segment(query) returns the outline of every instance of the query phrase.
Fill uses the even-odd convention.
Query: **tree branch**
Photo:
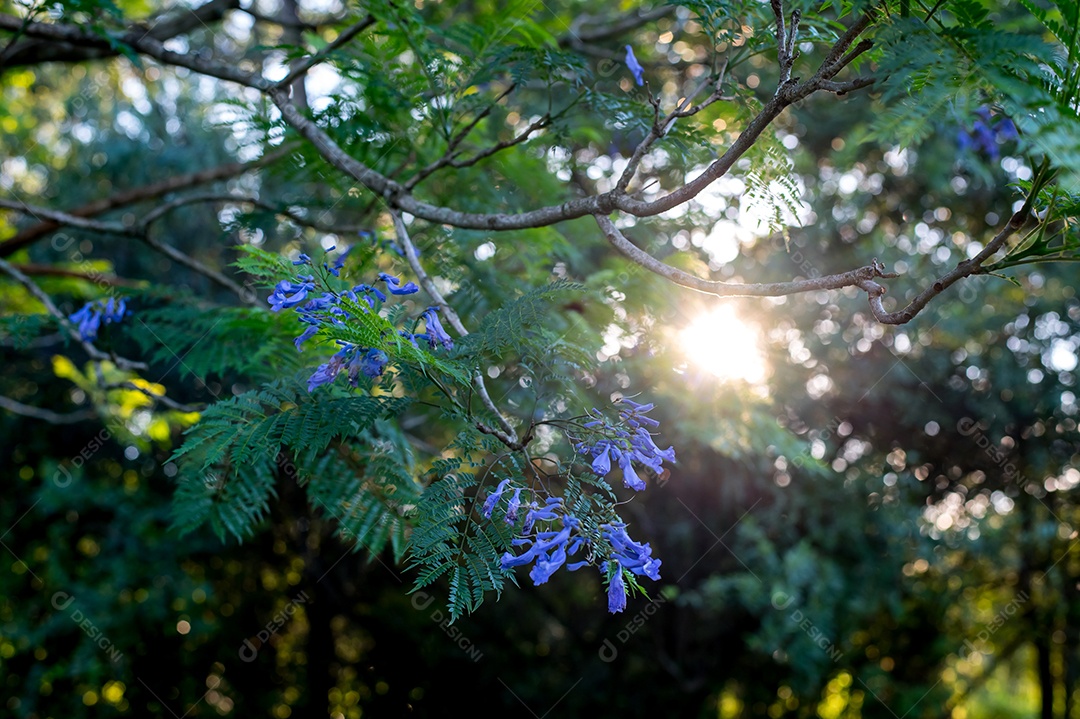
[[[447,224],[466,229],[508,230],[547,226],[591,214],[608,213],[616,209],[643,217],[659,214],[692,199],[714,181],[725,174],[739,157],[746,152],[763,130],[788,106],[820,89],[817,83],[830,79],[842,68],[822,66],[811,81],[789,85],[769,102],[751,122],[728,151],[695,180],[655,201],[640,201],[614,191],[600,195],[567,201],[561,204],[515,214],[491,213],[467,213],[423,202],[411,196],[403,186],[351,157],[312,120],[297,110],[286,92],[263,79],[235,68],[200,57],[171,52],[158,41],[128,33],[117,38],[140,52],[167,64],[186,68],[202,74],[237,83],[265,92],[281,111],[285,121],[313,144],[326,161],[403,211],[437,224]],[[107,41],[80,29],[64,25],[31,23],[25,27],[26,34],[99,45]],[[838,60],[870,22],[868,13],[846,33],[833,49]],[[16,19],[0,15],[0,28],[14,29],[20,23]]]
[[[669,5],[650,10],[636,11],[617,19],[605,18],[582,18],[580,22],[576,22],[567,34],[559,38],[558,42],[560,47],[574,47],[580,44],[600,42],[625,34],[651,22],[671,14],[677,10],[675,6]],[[590,23],[596,27],[586,30],[581,27]]]
[[[361,32],[375,23],[375,18],[369,14],[365,18],[346,29],[336,38],[320,51],[299,61],[284,78],[275,83],[275,89],[281,89],[286,88],[316,65],[324,61],[332,53],[350,41]]]
[[[83,410],[62,414],[21,403],[4,396],[0,396],[0,408],[5,409],[13,413],[32,418],[42,420],[55,425],[71,424],[96,418],[98,416],[93,410]]]
[[[293,147],[283,147],[267,153],[262,158],[246,163],[230,163],[191,173],[171,177],[156,183],[122,191],[108,197],[65,211],[68,215],[87,218],[124,206],[159,197],[169,193],[197,185],[234,177],[274,162],[292,152]],[[0,244],[0,258],[5,258],[35,242],[42,237],[60,228],[63,224],[47,220],[27,228]]]
[[[47,311],[58,320],[63,330],[77,342],[92,359],[112,362],[122,369],[147,369],[147,364],[126,359],[113,354],[107,354],[97,349],[92,343],[83,339],[78,330],[58,308],[47,293],[42,290],[28,277],[5,260],[0,259],[0,269],[22,285],[45,306]]]
[[[83,280],[97,284],[113,287],[125,287],[134,288],[139,286],[138,282],[118,277],[109,277],[99,274],[86,273],[50,265],[32,264],[19,264],[11,266],[28,276],[47,276],[64,277]]]
[[[130,381],[123,382],[106,385],[102,388],[106,390],[115,389],[123,389],[137,391],[145,395],[154,401],[162,404],[176,411],[188,413],[205,411],[205,405],[194,406],[179,403],[163,394],[159,395]]]
[[[10,48],[0,69],[51,62],[67,62],[72,63],[120,55],[120,50],[105,43],[91,47],[81,42],[45,42],[33,39],[18,41]],[[171,10],[147,19],[144,24],[136,25],[138,34],[161,42],[197,29],[222,19],[227,11],[239,8],[239,0],[212,0],[195,9],[183,8],[175,12]]]
[[[200,203],[218,203],[249,204],[285,217],[298,225],[311,228],[321,232],[348,235],[363,232],[366,228],[361,225],[330,225],[308,219],[293,209],[276,205],[251,195],[239,195],[212,193],[186,195],[159,206],[143,217],[140,223],[144,226],[156,221],[165,215],[183,206]]]
[[[913,299],[904,309],[890,313],[884,309],[882,297],[886,292],[886,288],[869,278],[859,283],[860,288],[867,292],[871,310],[876,320],[884,324],[898,325],[904,324],[912,319],[934,298],[959,280],[982,271],[982,265],[1002,247],[1009,237],[1021,228],[1030,215],[1031,198],[1029,198],[1021,210],[1015,213],[1006,224],[984,249],[971,259],[962,261],[951,271],[942,276]]]
[[[813,291],[838,289],[844,287],[855,286],[878,277],[896,277],[891,273],[885,273],[883,265],[876,260],[870,265],[843,273],[787,282],[750,284],[730,283],[702,279],[664,263],[638,247],[628,240],[607,216],[596,215],[595,220],[608,241],[616,250],[638,265],[681,286],[718,297],[737,297],[741,296],[768,297],[782,296]]]
[[[469,334],[459,316],[446,300],[423,268],[403,220],[398,212],[391,208],[390,213],[393,220],[396,234],[404,252],[407,260],[418,281],[432,299],[440,308],[450,325],[463,337]],[[482,374],[477,369],[473,375],[473,384],[482,403],[496,418],[502,429],[491,428],[478,421],[476,426],[482,432],[494,436],[512,449],[522,449],[524,445],[520,442],[515,430],[490,397]]]
[[[246,303],[250,304],[255,300],[248,291],[224,275],[174,247],[151,237],[149,230],[145,223],[127,225],[122,223],[93,220],[46,208],[31,206],[21,202],[16,202],[0,199],[0,207],[34,215],[57,223],[104,234],[110,234],[135,238],[180,264],[208,278],[235,293]]]
[[[770,0],[771,8],[774,14],[776,26],[775,33],[778,52],[778,63],[780,67],[780,74],[778,86],[782,87],[790,81],[794,62],[798,55],[795,46],[800,15],[798,10],[792,11],[791,25],[789,29],[785,23],[783,0]]]

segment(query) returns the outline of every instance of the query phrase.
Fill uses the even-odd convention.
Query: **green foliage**
[[[191,298],[177,298],[166,307],[141,310],[138,316],[139,328],[131,334],[150,360],[165,367],[174,367],[181,375],[195,378],[226,377],[236,373],[268,381],[300,368],[305,357],[282,350],[291,344],[295,331],[291,324],[294,320],[260,309],[209,306]]]
[[[416,589],[427,587],[445,574],[449,582],[448,604],[452,620],[478,609],[489,590],[500,594],[507,576],[499,564],[502,554],[511,549],[512,529],[500,521],[486,521],[475,511],[478,483],[476,474],[462,467],[459,459],[437,461],[432,467],[439,478],[425,489],[416,507],[417,526],[409,540],[410,568],[417,570]]]
[[[461,347],[460,355],[473,356],[488,354],[499,358],[509,350],[545,346],[555,339],[544,327],[546,316],[550,313],[552,301],[562,293],[581,293],[585,288],[577,283],[561,280],[529,291],[514,299],[508,300],[503,306],[485,316],[478,328],[459,343]]]
[[[183,470],[176,499],[177,526],[186,532],[207,521],[221,536],[226,532],[238,538],[251,534],[268,507],[267,502],[274,489],[275,468],[280,452],[287,450],[299,464],[302,457],[314,459],[335,439],[358,438],[381,417],[399,414],[408,402],[402,398],[361,396],[312,400],[300,389],[280,381],[211,406],[188,434],[184,445],[173,454]],[[347,505],[346,490],[316,487],[313,498],[335,517],[339,511],[351,517],[355,508]],[[342,521],[342,533],[349,532],[356,537],[366,537],[373,532],[370,526],[355,527]],[[340,482],[331,475],[328,483]],[[328,506],[328,497],[337,501]],[[378,520],[392,525],[388,518]]]

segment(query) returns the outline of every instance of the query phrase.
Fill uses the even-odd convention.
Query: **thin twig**
[[[162,404],[176,411],[187,413],[198,413],[205,410],[205,405],[188,405],[179,403],[163,394],[157,394],[149,390],[130,381],[115,383],[102,386],[104,390],[123,389],[137,391],[145,395],[154,401]]]
[[[324,61],[335,51],[350,41],[361,32],[375,23],[375,18],[369,14],[363,19],[346,29],[336,38],[320,51],[313,55],[307,57],[297,63],[284,78],[274,83],[277,89],[286,88],[316,65]]]
[[[267,153],[257,160],[244,163],[231,163],[182,175],[174,176],[158,182],[122,191],[108,197],[65,211],[69,215],[81,217],[91,217],[116,208],[155,198],[193,186],[230,178],[245,173],[276,161],[294,150],[295,146],[290,145]],[[4,258],[32,244],[45,235],[61,227],[61,223],[44,221],[23,230],[10,239],[0,243],[0,258]]]
[[[39,218],[46,218],[57,223],[95,232],[130,237],[139,240],[178,263],[208,278],[238,295],[242,301],[249,304],[254,301],[251,293],[223,274],[172,246],[152,237],[145,223],[128,224],[93,220],[46,208],[0,199],[0,207],[34,215]]]
[[[4,396],[0,396],[0,407],[16,414],[45,421],[52,424],[59,425],[76,423],[97,418],[97,414],[91,410],[82,410],[62,414],[21,403]]]
[[[47,311],[57,319],[63,330],[77,342],[92,359],[112,362],[122,369],[147,369],[147,364],[126,359],[113,354],[107,354],[99,350],[91,343],[83,338],[81,334],[64,313],[60,311],[50,296],[28,277],[5,260],[0,259],[0,269],[22,285],[45,306]]]
[[[666,264],[639,248],[626,238],[623,234],[607,216],[595,215],[596,222],[612,247],[636,264],[679,285],[704,293],[720,297],[752,296],[757,297],[774,297],[813,291],[837,289],[850,286],[859,286],[860,282],[879,277],[894,277],[895,275],[884,272],[884,267],[879,262],[844,273],[787,282],[744,284],[705,280]]]
[[[1000,249],[1011,236],[1022,227],[1030,215],[1031,198],[1029,198],[1022,209],[1014,214],[1006,224],[982,251],[973,258],[959,262],[955,268],[938,279],[918,295],[902,310],[890,313],[884,309],[882,298],[887,289],[869,278],[859,283],[860,288],[867,292],[871,310],[876,320],[884,324],[898,325],[904,324],[912,319],[934,298],[959,280],[981,272],[983,264]]]
[[[418,281],[432,299],[440,308],[450,325],[463,337],[469,334],[456,311],[446,300],[421,264],[413,243],[400,213],[391,208],[390,213],[394,223],[396,235],[404,251],[407,260]],[[512,449],[520,449],[521,447],[516,431],[492,400],[488,392],[481,372],[477,369],[473,375],[473,384],[482,403],[496,418],[502,429],[489,428],[478,421],[477,428],[482,432],[494,436]]]

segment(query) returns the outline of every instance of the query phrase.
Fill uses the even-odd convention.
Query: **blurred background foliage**
[[[176,466],[168,459],[198,415],[160,406],[133,389],[98,389],[90,366],[19,285],[3,281],[0,396],[88,418],[66,425],[0,412],[0,693],[8,716],[437,716],[452,710],[543,716],[876,717],[1080,717],[1080,525],[1076,379],[1080,308],[1071,265],[1026,265],[956,285],[908,326],[877,325],[854,290],[763,300],[716,300],[678,289],[611,254],[590,222],[574,221],[551,228],[496,234],[417,224],[412,229],[425,261],[454,288],[453,301],[474,322],[527,288],[566,276],[588,288],[553,305],[549,329],[570,334],[598,359],[569,401],[586,408],[620,393],[656,400],[665,438],[680,454],[669,476],[624,508],[638,535],[664,560],[664,580],[618,615],[607,615],[596,576],[559,575],[544,587],[510,591],[450,626],[438,592],[407,594],[413,578],[386,551],[374,558],[354,551],[326,515],[310,509],[288,472],[281,472],[269,516],[244,544],[221,540],[206,526],[180,538],[172,527]],[[902,295],[989,237],[1012,210],[1030,160],[1006,143],[995,158],[957,143],[976,117],[962,102],[942,109],[918,142],[901,148],[873,129],[882,109],[877,92],[809,99],[782,116],[753,162],[678,213],[666,213],[627,232],[671,263],[754,282],[840,272],[877,257],[904,275],[890,286]],[[0,188],[32,203],[68,209],[173,176],[260,157],[286,133],[274,114],[233,87],[125,57],[8,67],[0,77]],[[291,330],[269,317],[260,336],[214,330],[205,318],[237,298],[131,239],[64,228],[6,256],[11,262],[70,271],[35,277],[68,313],[102,292],[91,279],[105,277],[138,307],[132,320],[110,328],[101,346],[152,362],[143,380],[192,405],[231,396],[310,360],[262,349]],[[597,82],[556,95],[550,110],[567,113],[526,149],[426,181],[426,197],[468,211],[510,211],[611,182],[612,156],[633,149],[651,112],[618,59],[632,41],[654,87],[671,94],[712,55],[704,24],[684,6],[626,32],[604,37],[575,59]],[[253,173],[217,181],[217,191],[271,198],[277,207],[301,206],[329,232],[291,222],[279,212],[245,202],[184,204],[154,227],[158,237],[211,266],[227,267],[240,243],[287,254],[337,243],[377,249],[365,266],[400,269],[390,226],[374,199],[297,144]],[[417,3],[417,17],[481,51],[449,90],[483,108],[492,74],[521,74],[516,109],[496,106],[479,133],[492,142],[549,110],[544,61],[565,68],[568,32],[620,15],[625,2],[521,4],[516,14],[496,3]],[[399,57],[408,50],[363,37],[336,70],[359,84],[361,96],[339,95],[335,77],[315,73],[307,88],[311,111],[351,153],[386,173],[437,158],[439,122],[416,121],[415,105],[431,88]],[[750,51],[730,71],[744,102],[720,103],[701,121],[715,132],[667,139],[652,161],[663,182],[679,182],[745,121],[745,104],[770,96],[775,59]],[[284,28],[235,9],[214,25],[193,27],[182,42],[251,65],[267,62],[263,48],[292,43]],[[749,176],[771,156],[799,194],[785,234],[747,193],[776,179]],[[418,407],[385,432],[421,448],[445,448],[456,428]],[[507,17],[528,58],[482,52],[483,34]],[[490,372],[499,395],[521,402],[520,369],[513,358]],[[1000,27],[1036,27],[1019,4],[985,4]],[[161,338],[179,316],[211,333],[184,346]],[[347,8],[328,2],[298,8],[307,21],[344,15]],[[106,218],[129,223],[164,200],[111,209]],[[36,221],[0,213],[0,238],[14,236]],[[260,0],[250,8],[264,18],[297,11],[296,5]],[[146,2],[119,2],[115,13],[144,18],[161,9]],[[304,34],[315,47],[329,40],[332,22]],[[65,3],[63,13],[96,16],[100,6]],[[222,355],[260,357],[241,373]],[[375,62],[392,82],[368,82]]]

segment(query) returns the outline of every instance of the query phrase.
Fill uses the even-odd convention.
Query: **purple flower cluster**
[[[298,318],[306,327],[294,342],[298,351],[302,351],[301,345],[328,325],[344,326],[357,306],[363,312],[377,312],[388,298],[387,294],[373,285],[361,284],[340,292],[326,291],[317,296],[311,296],[316,290],[316,277],[311,274],[302,274],[293,279],[280,281],[268,298],[272,311],[291,308],[296,310]],[[387,353],[379,348],[361,346],[338,339],[341,349],[310,376],[307,391],[312,392],[318,387],[332,382],[343,370],[347,372],[350,383],[355,387],[361,374],[372,379],[381,376],[389,360]],[[431,306],[422,315],[426,325],[426,333],[412,334],[402,330],[401,335],[416,345],[416,339],[426,340],[433,349],[440,345],[450,350],[453,346],[452,340],[442,327],[435,314],[439,309]],[[413,282],[402,283],[399,278],[387,273],[380,273],[376,282],[385,283],[385,291],[394,296],[410,295],[419,292],[419,287]],[[344,266],[346,251],[331,265],[324,261],[323,268],[327,274],[339,277]],[[294,266],[312,266],[311,256],[301,253]]]
[[[654,580],[660,580],[659,568],[662,561],[651,556],[651,546],[647,543],[639,543],[632,540],[625,531],[625,524],[619,523],[601,525],[602,536],[613,547],[609,561],[600,566],[605,575],[609,569],[613,570],[608,592],[608,607],[611,614],[625,610],[627,591],[623,576],[625,570],[637,576],[645,576]],[[615,563],[612,568],[609,563]]]
[[[658,474],[663,473],[663,461],[676,462],[673,446],[663,450],[656,445],[647,427],[658,427],[659,422],[645,415],[654,408],[654,404],[641,404],[625,398],[620,401],[631,409],[621,409],[619,414],[623,426],[611,426],[597,409],[591,412],[597,418],[584,425],[589,428],[602,428],[607,436],[591,444],[580,443],[575,447],[578,452],[592,457],[591,468],[598,476],[605,477],[612,471],[612,461],[623,471],[624,486],[641,492],[646,486],[633,467],[633,462],[638,462]]]
[[[957,145],[961,151],[972,151],[980,153],[996,161],[1000,155],[999,144],[1014,140],[1019,137],[1015,124],[1009,118],[1002,116],[993,118],[989,107],[983,106],[976,110],[977,119],[970,130],[961,128],[957,134]]]
[[[514,546],[529,547],[520,555],[516,556],[508,552],[504,554],[501,560],[501,566],[505,570],[534,563],[529,576],[537,586],[546,583],[555,572],[565,564],[568,571],[575,571],[591,562],[585,560],[566,564],[568,557],[578,553],[587,541],[580,534],[581,520],[567,513],[557,514],[552,510],[563,501],[559,498],[551,498],[544,509],[533,507],[526,519],[526,523],[537,521],[539,515],[551,516],[552,521],[559,521],[559,528],[535,532],[531,538],[523,536],[513,540]],[[575,531],[580,533],[572,537]]]
[[[386,352],[377,348],[365,348],[339,340],[338,342],[342,347],[328,362],[319,366],[309,379],[308,384],[309,394],[321,385],[331,383],[343,369],[347,371],[350,384],[356,387],[360,373],[373,379],[382,374],[389,359]]]
[[[527,548],[521,555],[505,552],[500,562],[503,570],[531,564],[530,576],[536,586],[546,583],[557,570],[565,565],[567,571],[574,571],[594,562],[593,542],[582,532],[582,520],[566,511],[561,498],[549,497],[542,508],[535,500],[529,504],[520,536],[512,541],[514,546]],[[625,610],[628,591],[623,575],[624,571],[659,581],[661,560],[652,557],[650,544],[634,542],[627,534],[623,522],[600,525],[601,538],[610,548],[608,559],[600,564],[600,571],[608,581],[608,610],[613,613]],[[505,478],[484,502],[482,515],[489,520],[508,489],[511,480]],[[522,488],[515,489],[507,504],[505,521],[510,524],[516,524],[521,506],[520,496]],[[566,561],[587,547],[585,558],[575,562]],[[538,525],[548,527],[541,531]]]
[[[86,303],[81,309],[71,315],[68,319],[76,325],[81,338],[85,341],[92,341],[96,338],[102,323],[108,324],[121,321],[127,312],[125,299],[110,298],[107,300],[101,299]]]

